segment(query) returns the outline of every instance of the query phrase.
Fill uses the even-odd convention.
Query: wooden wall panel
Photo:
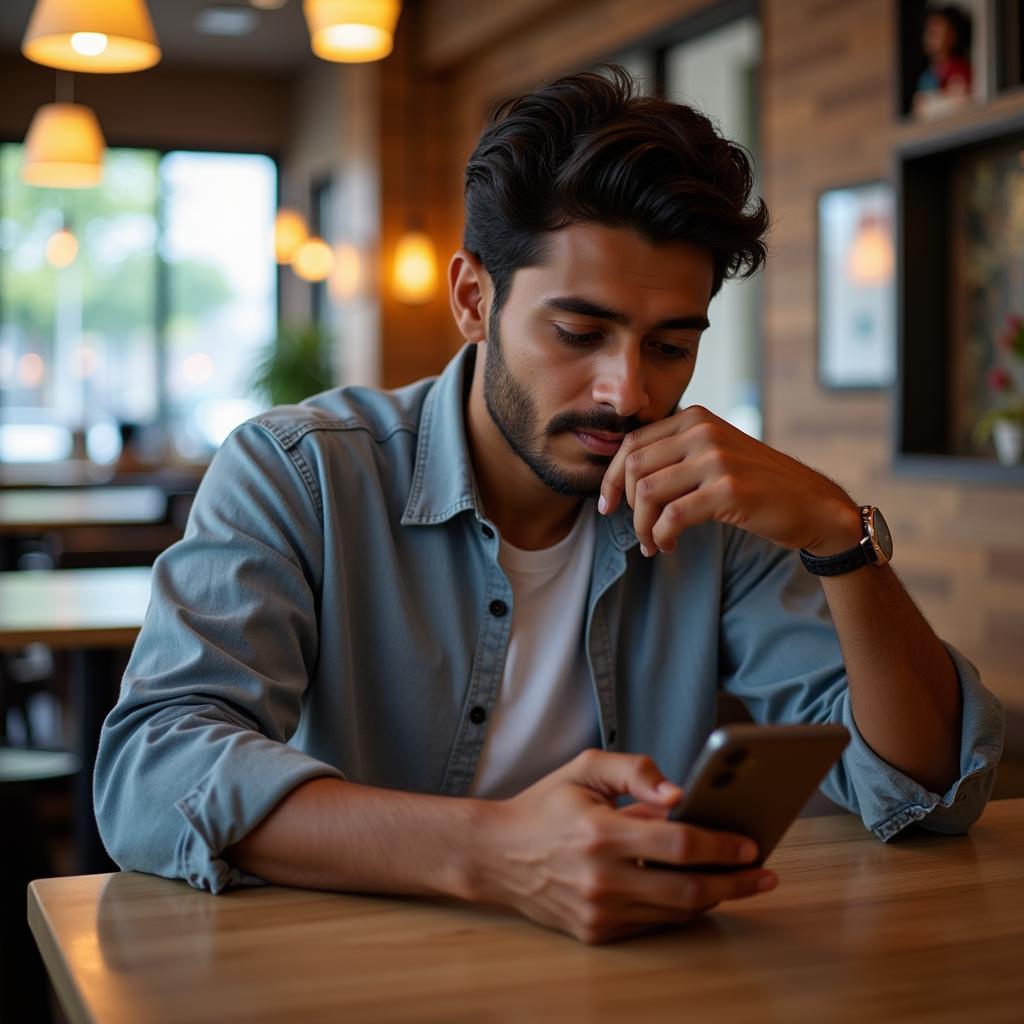
[[[979,665],[988,684],[1013,708],[1024,711],[1024,491],[1013,489],[893,476],[889,469],[891,402],[887,394],[825,393],[815,381],[814,252],[816,195],[825,188],[890,174],[892,145],[898,130],[894,123],[895,21],[890,0],[826,3],[815,0],[767,0],[762,5],[764,34],[763,93],[763,181],[774,220],[773,255],[766,273],[764,392],[768,442],[836,475],[857,499],[880,504],[892,524],[897,547],[896,567],[937,630]]]

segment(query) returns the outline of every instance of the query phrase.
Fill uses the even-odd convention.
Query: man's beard
[[[586,452],[585,458],[592,468],[571,471],[560,467],[546,451],[544,445],[545,439],[569,431],[586,429],[625,434],[644,425],[644,421],[634,417],[623,418],[596,410],[592,413],[568,412],[558,414],[541,431],[534,402],[527,389],[511,372],[504,360],[498,323],[498,312],[494,309],[490,318],[484,376],[484,398],[489,414],[509,446],[547,487],[559,494],[570,497],[593,497],[599,495],[602,478],[612,458]]]

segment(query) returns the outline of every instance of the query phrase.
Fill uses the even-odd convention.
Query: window
[[[259,410],[247,387],[256,349],[272,338],[276,320],[276,278],[270,243],[276,195],[276,165],[266,156],[108,149],[103,182],[97,189],[60,191],[31,188],[20,180],[21,145],[0,145],[0,461],[46,461],[78,454],[71,439],[82,436],[93,459],[111,461],[119,450],[118,423],[163,429],[179,457],[207,457],[237,423]]]
[[[665,54],[665,91],[667,99],[692,105],[712,118],[726,137],[741,144],[752,154],[757,167],[757,76],[760,59],[760,30],[756,17],[744,17],[668,49]],[[761,274],[749,280],[728,280],[712,301],[708,315],[713,324],[702,337],[695,373],[683,399],[685,404],[701,404],[757,438],[762,436],[759,378],[760,374],[760,346]]]

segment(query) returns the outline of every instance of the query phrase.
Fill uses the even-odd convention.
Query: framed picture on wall
[[[817,362],[819,382],[826,388],[884,388],[894,383],[896,370],[896,333],[894,217],[894,193],[889,182],[875,181],[825,191],[819,196],[817,215]]]

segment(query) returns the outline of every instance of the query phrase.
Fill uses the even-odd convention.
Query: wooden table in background
[[[414,1021],[592,1022],[693,1021],[1020,1021],[1024,1015],[1024,800],[994,802],[967,838],[917,834],[883,845],[850,816],[798,820],[770,862],[782,880],[774,893],[722,906],[692,927],[603,947],[588,947],[509,914],[411,899],[359,897],[274,887],[234,890],[216,897],[191,889],[186,884],[133,873],[37,880],[29,888],[29,922],[59,996],[71,1022],[121,1022]]]
[[[73,699],[77,735],[76,750],[83,764],[76,781],[75,820],[80,870],[101,870],[110,863],[99,840],[92,809],[91,779],[101,724],[116,698],[119,685],[115,654],[131,647],[140,630],[150,595],[151,568],[147,567],[0,572],[0,651],[15,651],[33,642],[42,642],[54,649],[69,651],[72,657]]]

